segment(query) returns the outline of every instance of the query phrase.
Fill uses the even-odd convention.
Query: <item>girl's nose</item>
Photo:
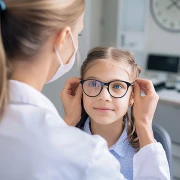
[[[108,87],[106,86],[104,86],[100,94],[97,96],[98,100],[111,101],[112,101],[112,98],[108,90]]]

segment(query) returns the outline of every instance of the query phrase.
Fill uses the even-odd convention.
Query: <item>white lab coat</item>
[[[9,83],[9,98],[10,102],[3,118],[0,123],[0,180],[121,180],[125,179],[121,173],[119,164],[113,156],[109,152],[105,140],[99,136],[91,136],[76,128],[67,126],[63,120],[62,120],[53,104],[42,94],[28,85],[20,82],[11,80]],[[163,147],[158,143],[154,143],[141,149],[134,157],[134,179],[149,179],[159,179],[163,180],[170,179],[168,165]]]

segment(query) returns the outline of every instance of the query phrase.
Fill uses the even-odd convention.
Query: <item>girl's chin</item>
[[[101,118],[103,119],[99,118],[98,120],[93,120],[94,122],[100,125],[108,125],[114,123],[115,121],[114,122],[111,118],[111,120],[106,118]]]

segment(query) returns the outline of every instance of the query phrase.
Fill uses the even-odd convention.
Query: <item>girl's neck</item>
[[[105,125],[99,124],[95,122],[95,121],[91,119],[90,124],[91,133],[94,135],[95,134],[97,134],[104,138],[107,142],[109,148],[110,147],[116,143],[121,135],[123,131],[123,118],[111,124]]]

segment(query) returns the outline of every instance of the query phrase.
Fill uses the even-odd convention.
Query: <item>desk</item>
[[[161,102],[165,102],[171,104],[171,105],[175,105],[180,106],[180,92],[178,92],[175,90],[161,89],[163,90],[161,90],[157,92],[159,96]]]
[[[166,129],[170,135],[173,142],[180,143],[180,93],[174,90],[170,90],[164,89],[157,92],[160,98],[158,104],[154,117],[154,122],[160,125]]]

